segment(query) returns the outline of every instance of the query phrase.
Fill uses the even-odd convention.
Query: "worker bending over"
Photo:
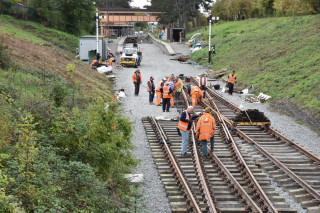
[[[189,85],[188,88],[188,92],[191,97],[192,101],[192,106],[194,106],[198,103],[198,99],[201,99],[203,97],[203,93],[199,87],[197,86],[193,86]]]
[[[214,133],[216,126],[215,120],[211,114],[210,113],[210,109],[208,106],[206,109],[205,107],[204,113],[199,119],[197,123],[196,130],[196,135],[198,136],[200,141],[202,145],[202,152],[204,157],[207,157],[208,155],[207,146],[207,142],[210,138],[211,150],[212,151],[213,151],[214,145]]]

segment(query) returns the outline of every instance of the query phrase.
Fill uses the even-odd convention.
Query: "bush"
[[[5,46],[4,45],[3,40],[4,42],[4,38],[2,37],[0,37],[0,68],[5,69],[3,70],[8,70],[11,66],[11,61],[9,55],[7,51],[7,47]]]
[[[56,82],[53,86],[51,93],[51,98],[54,100],[55,104],[56,107],[60,107],[62,104],[64,100],[68,93],[67,92],[67,88],[61,83],[57,81]]]

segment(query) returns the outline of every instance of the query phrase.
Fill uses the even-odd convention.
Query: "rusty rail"
[[[242,202],[245,202],[247,205],[247,209],[251,209],[256,212],[260,212],[262,213],[262,211],[241,186],[238,182],[232,175],[218,158],[218,157],[213,154],[212,155],[210,154],[212,160],[216,161],[218,162],[214,165],[218,166],[219,170],[223,170],[223,174],[226,174],[228,178],[226,179],[230,182],[232,182],[232,186],[235,192],[238,192],[238,196],[242,196],[243,200]],[[251,174],[251,176],[249,175],[251,181],[255,181],[254,185],[259,187],[253,189],[259,192],[254,195],[259,196],[261,194],[267,197],[263,197],[263,201],[268,202],[269,212],[277,212],[268,198],[264,193],[260,186],[255,179],[247,166],[248,172],[247,173]],[[219,120],[221,120],[221,125],[225,125],[222,129],[225,135],[226,135],[230,134],[226,126],[223,122],[225,121],[219,117]],[[188,100],[184,90],[182,90],[183,96],[184,98],[185,96],[185,102],[189,103],[188,102]],[[192,137],[194,138],[194,130],[192,133]],[[244,163],[245,166],[246,164],[242,158],[242,157],[241,158]],[[266,209],[263,206],[262,209]],[[212,111],[212,107],[210,107],[211,109]]]
[[[272,128],[268,126],[263,126],[269,134],[273,135],[278,138],[285,142],[301,153],[305,155],[320,165],[320,158],[305,149],[297,144],[296,144]],[[207,92],[208,92],[217,99],[223,103],[228,106],[232,109],[238,112],[242,111],[241,110],[240,108],[233,104],[228,102],[227,100],[218,94],[213,90],[209,88],[207,88]],[[196,78],[192,77],[191,80],[192,81],[196,84],[198,84],[198,82]],[[229,123],[232,124],[232,122],[226,118],[224,116],[224,120]]]
[[[245,171],[241,174],[248,180],[248,184],[251,189],[252,187],[252,191],[255,192],[255,197],[261,198],[257,201],[259,202],[265,204],[260,207],[263,211],[267,210],[271,212],[277,213],[278,212],[268,197],[265,193],[260,185],[255,178],[242,156],[232,136],[229,131],[224,119],[221,117],[221,113],[217,113],[219,109],[213,110],[213,108],[212,107],[208,105],[203,102],[200,103],[206,106],[206,107],[210,107],[210,108],[216,115],[225,134],[224,136],[231,145],[231,147],[233,154],[235,154],[234,160],[236,161],[238,166]],[[209,99],[211,98],[209,94],[207,94]],[[215,103],[214,106],[216,107]]]
[[[239,136],[245,139],[248,143],[252,145],[258,150],[268,159],[273,162],[273,163],[284,171],[296,182],[303,188],[311,195],[316,199],[319,201],[320,201],[320,193],[318,192],[309,185],[299,177],[287,167],[279,161],[263,148],[252,139],[240,130],[237,128],[235,128],[236,131]]]
[[[199,156],[194,135],[194,130],[191,130],[191,132],[193,144],[192,143],[193,149],[194,159],[200,178],[200,183],[203,187],[203,193],[202,195],[207,205],[207,210],[209,210],[209,212],[215,213],[217,212],[213,201],[212,198],[210,191],[208,187],[208,184],[204,176],[204,171],[202,171],[201,163],[199,159]],[[187,107],[188,109],[189,105],[189,104],[187,96],[184,90],[182,90],[182,94],[186,108]]]
[[[158,139],[162,141],[165,151],[167,158],[170,162],[170,166],[172,166],[172,169],[180,186],[184,187],[185,194],[184,195],[187,199],[186,201],[187,205],[190,205],[189,208],[196,212],[200,213],[202,212],[200,208],[199,204],[197,200],[193,194],[184,177],[172,153],[167,143],[165,134],[164,133],[162,129],[154,117],[148,117],[149,120],[152,125],[152,127],[157,135]]]

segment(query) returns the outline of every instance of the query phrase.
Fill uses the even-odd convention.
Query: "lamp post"
[[[99,34],[98,30],[99,20],[98,9],[96,6],[96,13],[95,17],[96,21],[96,54],[99,54]],[[97,2],[93,2],[94,6],[96,3]]]

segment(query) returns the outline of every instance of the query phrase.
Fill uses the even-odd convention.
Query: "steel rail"
[[[204,175],[204,171],[202,169],[197,147],[196,142],[194,135],[194,130],[191,130],[191,133],[193,144],[192,143],[193,149],[195,151],[193,151],[196,163],[196,166],[198,170],[200,178],[200,183],[204,189],[200,189],[204,191],[203,192],[202,196],[204,197],[205,202],[207,205],[207,207],[208,213],[210,212],[213,213],[217,213],[215,205],[212,199],[212,197],[209,189],[208,184]]]
[[[263,148],[256,142],[248,136],[243,132],[237,128],[233,126],[229,119],[225,118],[223,119],[226,121],[227,121],[229,127],[234,128],[234,129],[237,133],[239,135],[243,138],[250,144],[256,147],[260,153],[262,153],[265,157],[271,161],[281,169],[284,171],[297,183],[309,193],[316,199],[320,201],[320,194],[308,184],[305,182],[287,167],[279,161]],[[216,111],[214,110],[213,110],[214,112]],[[277,136],[281,137],[278,135],[277,135]],[[283,136],[282,136],[282,137],[286,138]]]
[[[212,197],[210,191],[208,187],[208,184],[203,174],[204,174],[204,171],[202,170],[201,163],[199,159],[199,156],[194,135],[194,131],[192,129],[191,132],[193,144],[192,143],[193,148],[193,152],[195,156],[196,166],[199,171],[200,181],[204,189],[204,196],[208,206],[207,205],[207,210],[209,210],[209,212],[216,213],[217,213],[216,208],[212,199]],[[183,88],[182,90],[182,95],[186,106],[189,107],[189,104],[187,96]],[[193,127],[194,129],[194,124]]]
[[[273,135],[278,138],[282,140],[300,152],[310,158],[314,161],[320,165],[320,158],[315,155],[312,153],[306,150],[302,147],[295,143],[291,141],[280,133],[273,129],[267,126],[264,126],[264,127],[269,134]]]
[[[243,199],[241,201],[247,204],[246,210],[250,210],[250,208],[253,212],[257,212],[261,213],[263,212],[259,207],[251,198],[241,185],[229,171],[216,155],[214,152],[210,152],[209,154],[211,158],[213,163],[217,166],[219,171],[221,171],[221,174],[226,176],[225,178],[227,179],[227,183],[231,185],[229,186],[232,187],[234,192],[237,192],[237,196],[239,196]]]
[[[257,150],[261,153],[268,159],[271,161],[281,169],[287,173],[291,178],[303,188],[316,199],[320,202],[320,194],[308,184],[299,177],[287,167],[282,163],[274,157],[257,143],[243,132],[237,128],[233,126],[229,119],[225,118],[223,119],[228,121],[228,126],[234,128],[238,135],[245,139],[248,143],[256,147]],[[270,134],[274,134],[278,138],[289,140],[279,133],[276,134],[273,129]],[[286,143],[290,143],[290,141],[285,141]],[[215,103],[214,105],[217,110]]]
[[[288,144],[301,153],[305,155],[320,165],[320,158],[297,144],[293,142],[274,129],[268,126],[263,126],[269,134],[274,135],[274,136],[279,138],[283,141]],[[207,91],[217,99],[221,101],[223,103],[229,106],[234,110],[238,112],[242,111],[240,108],[233,104],[229,102],[229,104],[227,104],[228,101],[224,98],[218,94],[213,90],[209,88],[207,88]],[[191,79],[194,83],[198,84],[197,78],[191,77]],[[232,124],[232,120],[231,122],[229,119],[228,123]],[[224,118],[224,120],[228,120],[227,118]]]
[[[151,123],[152,123],[155,125],[151,127],[153,127],[155,132],[156,132],[160,135],[158,135],[161,139],[164,145],[166,155],[167,155],[169,161],[170,161],[175,174],[178,176],[178,182],[184,187],[185,193],[188,198],[186,201],[186,202],[189,206],[191,202],[191,207],[192,205],[194,211],[200,213],[202,212],[200,207],[196,199],[188,185],[188,184],[183,175],[171,151],[166,141],[165,135],[163,131],[158,123],[155,119],[154,117],[148,117]]]
[[[257,143],[243,132],[237,128],[235,128],[236,131],[239,136],[245,139],[248,143],[252,145],[261,153],[268,159],[271,161],[281,169],[287,174],[296,182],[303,188],[311,195],[316,199],[319,201],[320,201],[320,193],[318,192],[314,189],[308,184],[299,177],[287,167],[282,163],[274,157],[267,151],[263,148]]]
[[[228,130],[228,128],[224,120],[220,117],[220,113],[216,114],[223,129],[226,134],[225,136],[231,144],[232,148],[232,149],[236,155],[235,159],[238,164],[239,167],[245,171],[243,174],[245,177],[249,178],[249,187],[252,188],[257,191],[256,195],[260,197],[260,201],[264,202],[265,206],[261,206],[261,210],[266,210],[267,207],[270,213],[271,212],[277,213],[278,211],[274,206],[252,173],[250,169],[243,158],[231,134]],[[203,102],[202,103],[209,107],[212,111],[214,111],[211,107]]]

